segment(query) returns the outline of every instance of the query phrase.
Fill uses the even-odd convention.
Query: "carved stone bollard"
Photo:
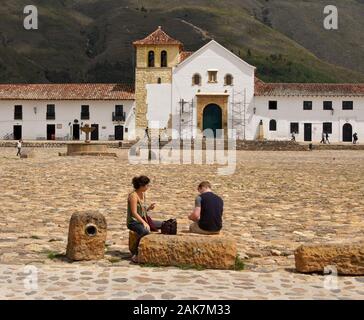
[[[107,225],[105,217],[99,213],[74,213],[71,218],[70,222],[68,238],[67,252],[66,254],[69,259],[74,261],[91,260],[98,260],[104,258],[106,237],[107,233]]]

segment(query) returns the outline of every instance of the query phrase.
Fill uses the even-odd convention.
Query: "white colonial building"
[[[0,88],[0,138],[5,139],[52,140],[80,140],[80,126],[87,123],[96,128],[92,134],[92,140],[128,139],[129,131],[126,126],[133,132],[135,124],[134,117],[134,90],[132,86],[113,84],[22,84],[18,85],[10,84],[2,84]]]
[[[263,132],[264,139],[273,140],[289,140],[294,132],[297,141],[320,141],[323,132],[328,132],[332,142],[351,142],[353,133],[357,131],[358,137],[364,137],[364,84],[315,84],[265,83],[255,77],[256,69],[213,40],[194,53],[184,51],[182,43],[170,37],[160,27],[144,39],[134,42],[136,53],[136,76],[135,85],[111,84],[6,84],[0,85],[0,139],[53,140],[80,140],[80,126],[87,123],[96,128],[92,134],[92,140],[133,140],[143,135],[146,127],[158,129],[173,129],[173,137],[195,137],[198,130],[210,129],[214,132],[223,128],[227,137],[229,129],[235,129],[239,139],[254,140]]]

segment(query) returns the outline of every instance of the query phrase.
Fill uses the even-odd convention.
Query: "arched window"
[[[276,120],[271,120],[269,126],[269,130],[272,131],[277,131],[277,124]]]
[[[154,51],[149,51],[148,56],[148,67],[155,67],[155,55]]]
[[[161,67],[166,67],[168,66],[167,61],[167,53],[166,51],[162,51],[161,54]]]
[[[160,77],[157,79],[157,83],[160,84],[162,83],[162,79]]]
[[[233,85],[233,76],[231,74],[227,74],[225,77],[225,84],[226,86],[230,86]]]
[[[197,73],[193,75],[193,80],[192,78],[193,85],[201,85],[201,78],[200,74],[197,74]]]

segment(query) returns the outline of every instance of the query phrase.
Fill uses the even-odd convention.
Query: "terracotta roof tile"
[[[180,63],[182,62],[192,55],[194,52],[182,51],[180,54]]]
[[[174,39],[164,32],[160,26],[159,26],[157,30],[152,33],[145,38],[144,39],[133,42],[134,45],[153,45],[157,44],[172,45],[178,45],[182,46],[182,43],[179,41]]]
[[[134,100],[134,86],[126,84],[0,84],[0,100]]]
[[[364,84],[362,83],[343,84],[321,83],[266,83],[257,78],[256,77],[255,84],[255,95],[258,96],[324,96],[364,96]]]

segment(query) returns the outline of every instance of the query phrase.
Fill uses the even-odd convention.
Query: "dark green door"
[[[222,111],[220,107],[218,105],[214,104],[210,104],[205,107],[205,108],[203,112],[203,130],[207,129],[211,129],[213,132],[215,138],[216,136],[216,130],[218,129],[222,129]]]

